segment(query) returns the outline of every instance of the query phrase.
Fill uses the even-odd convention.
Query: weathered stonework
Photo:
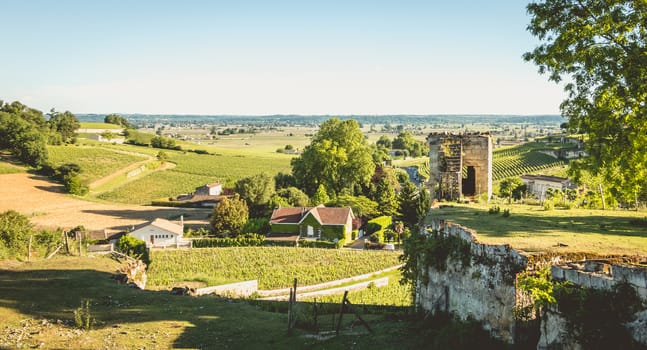
[[[441,311],[450,312],[463,319],[471,317],[482,322],[483,326],[495,337],[509,343],[514,343],[516,322],[514,309],[517,304],[516,281],[516,274],[526,268],[527,258],[507,245],[491,245],[479,243],[476,239],[474,232],[461,226],[436,221],[432,225],[432,229],[437,231],[442,235],[458,237],[470,243],[470,253],[472,257],[470,266],[463,266],[457,261],[449,260],[445,271],[439,271],[433,268],[428,269],[429,284],[424,285],[419,280],[417,288],[417,304],[423,309],[430,312]]]
[[[577,262],[566,262],[566,257],[548,256],[544,259],[534,257],[532,264],[524,253],[516,250],[507,245],[491,245],[478,242],[476,232],[467,228],[440,220],[434,220],[428,229],[434,230],[442,237],[453,236],[470,243],[471,264],[465,265],[449,257],[447,261],[447,268],[443,271],[430,266],[426,271],[427,275],[417,279],[417,288],[416,303],[422,310],[433,313],[439,311],[449,312],[464,320],[470,317],[482,323],[483,327],[495,337],[510,344],[527,341],[529,335],[520,330],[532,323],[524,323],[515,318],[515,311],[532,304],[531,297],[516,287],[517,274],[527,269],[536,269],[550,264],[552,277],[556,281],[569,281],[576,285],[588,288],[610,290],[619,283],[627,283],[632,286],[645,305],[647,305],[647,272],[644,268],[622,265],[603,260],[589,260]],[[540,349],[579,349],[583,348],[566,331],[566,321],[554,304],[542,310],[541,324],[535,322],[535,336],[533,342]],[[637,343],[647,346],[647,311],[639,311],[625,326],[631,336]],[[427,278],[428,284],[423,283]]]
[[[490,135],[486,133],[464,134],[454,134],[446,133],[433,133],[428,136],[427,141],[429,145],[430,169],[429,185],[432,199],[442,199],[453,200],[458,199],[462,196],[479,196],[486,193],[488,200],[492,194],[492,144]]]

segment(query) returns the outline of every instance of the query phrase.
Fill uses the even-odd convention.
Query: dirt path
[[[127,205],[106,204],[86,201],[64,194],[62,185],[50,181],[45,177],[24,173],[0,175],[0,212],[12,209],[29,216],[34,224],[40,227],[53,227],[71,228],[81,224],[92,231],[106,228],[112,230],[121,230],[157,218],[177,219],[182,213],[185,219],[185,223],[189,225],[201,225],[208,224],[207,217],[211,211],[207,209],[179,208]]]

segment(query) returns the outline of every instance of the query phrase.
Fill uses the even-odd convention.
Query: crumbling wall
[[[418,279],[416,302],[423,310],[431,312],[441,311],[450,312],[463,319],[470,317],[482,322],[484,328],[497,338],[509,343],[514,343],[516,322],[515,317],[515,306],[517,305],[516,274],[525,269],[527,262],[526,256],[506,245],[491,245],[480,243],[476,240],[474,232],[464,227],[435,220],[431,227],[442,235],[457,237],[470,244],[471,263],[467,266],[462,265],[459,261],[448,260],[446,271],[440,271],[434,268],[428,268],[429,283],[424,284]]]
[[[430,174],[429,184],[431,191],[432,198],[452,200],[458,199],[463,195],[479,196],[486,193],[489,200],[492,194],[492,144],[490,135],[486,133],[462,134],[454,134],[446,133],[433,133],[428,136],[427,141],[429,146]],[[463,168],[470,169],[468,179],[464,179]],[[469,180],[469,190],[462,185],[465,180]],[[465,193],[465,190],[474,193]]]
[[[626,283],[634,289],[644,305],[647,305],[647,270],[642,268],[612,264],[604,261],[585,261],[576,263],[569,263],[557,266],[551,266],[551,274],[554,281],[562,282],[568,281],[577,286],[594,289],[609,291],[620,283]],[[573,349],[578,349],[582,347],[574,341],[573,337],[565,332],[566,319],[561,313],[557,306],[552,306],[544,310],[542,319],[541,332],[538,349],[552,349],[556,348]],[[647,347],[647,309],[635,314],[633,320],[624,325],[635,342]]]

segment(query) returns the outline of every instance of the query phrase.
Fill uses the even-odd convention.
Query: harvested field
[[[86,229],[95,230],[105,229],[114,230],[121,230],[157,218],[164,218],[174,220],[183,214],[186,225],[208,225],[207,217],[211,211],[207,209],[176,208],[130,205],[118,205],[93,202],[86,201],[64,194],[62,185],[50,181],[45,177],[24,173],[0,175],[0,212],[12,209],[31,217],[31,221],[39,227],[56,228],[54,227],[71,228],[82,224]]]

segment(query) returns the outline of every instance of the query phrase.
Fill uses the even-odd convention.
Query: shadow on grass
[[[98,321],[91,332],[83,335],[100,345],[112,336],[107,333],[129,333],[118,345],[123,348],[138,348],[150,341],[142,338],[154,333],[171,333],[167,344],[158,339],[157,346],[163,348],[233,348],[256,349],[278,348],[283,349],[340,347],[345,348],[358,341],[363,342],[370,348],[388,343],[393,329],[401,333],[406,325],[396,320],[385,320],[384,312],[394,313],[391,306],[388,311],[380,306],[357,306],[358,310],[366,317],[375,319],[371,325],[381,331],[379,336],[369,335],[360,339],[355,335],[323,341],[299,336],[305,331],[298,331],[296,336],[287,336],[287,302],[260,302],[256,303],[211,297],[192,297],[171,295],[168,291],[137,290],[117,283],[109,272],[87,269],[47,269],[19,271],[0,270],[0,306],[37,319],[61,320],[71,330],[74,326],[74,312],[85,299],[90,301],[91,314]],[[338,309],[338,305],[332,304],[325,308],[334,314]],[[351,322],[356,318],[352,315],[346,315],[345,322]],[[391,344],[394,348],[399,341],[392,340]],[[71,347],[83,345],[69,343]],[[24,316],[14,316],[15,321]]]
[[[556,210],[544,212],[537,206],[537,214],[515,212],[513,207],[509,217],[504,217],[500,214],[490,214],[484,209],[468,207],[450,207],[432,210],[427,219],[428,223],[430,219],[443,219],[454,222],[477,231],[477,234],[483,234],[495,237],[504,237],[524,233],[533,235],[552,234],[563,231],[581,234],[596,234],[615,235],[629,237],[647,237],[647,228],[635,226],[628,223],[633,217],[594,215],[577,215],[567,210]]]

